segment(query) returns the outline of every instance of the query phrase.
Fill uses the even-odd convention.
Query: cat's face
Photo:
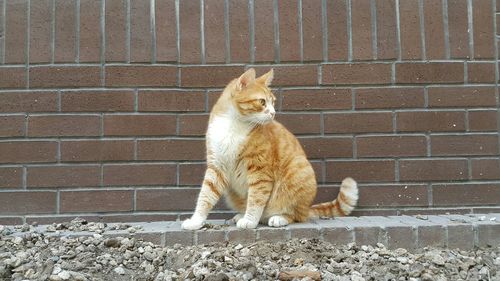
[[[264,124],[273,120],[275,115],[275,109],[274,105],[276,98],[268,86],[270,85],[273,75],[273,70],[256,79],[255,78],[255,70],[250,69],[240,77],[237,82],[235,91],[232,97],[234,105],[238,111],[242,120],[253,123],[260,124]]]

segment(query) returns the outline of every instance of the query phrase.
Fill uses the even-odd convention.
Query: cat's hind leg
[[[291,220],[288,216],[284,215],[274,215],[270,217],[268,221],[268,225],[272,227],[280,227],[288,225],[290,222],[291,224]]]

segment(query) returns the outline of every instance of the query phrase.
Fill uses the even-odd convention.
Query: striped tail
[[[357,203],[358,199],[358,190],[357,183],[353,179],[348,177],[343,180],[341,184],[339,193],[336,199],[330,202],[322,203],[311,206],[310,215],[312,217],[332,217],[345,216],[350,214],[353,210]]]

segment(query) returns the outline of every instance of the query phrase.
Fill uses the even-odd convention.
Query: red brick
[[[42,0],[30,2],[30,40],[29,57],[30,63],[46,63],[51,62],[52,57],[51,44],[51,29],[52,9],[51,0]]]
[[[356,160],[350,161],[326,161],[326,182],[339,182],[347,177],[351,177],[360,182],[391,182],[395,180],[395,165],[393,160],[362,161]]]
[[[390,112],[378,113],[363,113],[357,112],[355,113],[333,113],[324,115],[324,127],[325,133],[352,133],[375,132],[393,132],[392,115]]]
[[[35,214],[54,213],[56,210],[56,192],[33,192],[2,192],[0,198],[0,213],[3,215],[31,214]]]
[[[139,160],[205,160],[205,144],[204,140],[195,140],[173,139],[168,140],[139,140],[137,146],[137,156]]]
[[[225,18],[224,13],[225,9],[224,5],[225,1],[213,0],[204,0],[204,12],[205,56],[206,63],[221,63],[225,61],[225,53],[227,52],[225,49],[225,28],[224,24]]]
[[[177,61],[177,41],[176,26],[175,5],[175,1],[171,0],[167,1],[161,0],[155,0],[156,2],[155,18],[156,32],[156,58],[158,62],[170,62]]]
[[[450,50],[451,58],[469,58],[469,49],[468,26],[468,15],[467,2],[460,0],[448,0],[448,19],[449,41]]]
[[[489,83],[487,82],[495,83],[495,63],[481,62],[467,62],[467,75],[469,83]]]
[[[106,115],[104,118],[104,136],[156,136],[175,135],[176,131],[176,117],[172,115]]]
[[[27,38],[26,33],[28,29],[28,23],[27,14],[29,1],[25,0],[6,1],[4,2],[5,8],[4,12],[6,16],[4,20],[5,24],[5,35],[4,63],[8,64],[25,63],[26,59],[26,50]],[[4,75],[0,75],[1,78]],[[4,86],[0,83],[2,87]]]
[[[92,0],[80,0],[80,10],[79,55],[79,62],[100,62],[101,42],[100,18],[101,16],[101,2]]]
[[[497,131],[497,116],[498,112],[494,110],[490,110],[486,111],[468,111],[469,131]]]
[[[333,64],[323,65],[322,69],[323,73],[322,78],[323,79],[322,84],[390,84],[392,74],[391,65],[386,63],[348,63],[344,64]]]
[[[185,0],[179,2],[180,48],[180,63],[196,63],[201,62],[201,49],[200,18],[200,0]]]
[[[495,41],[494,28],[494,23],[492,11],[495,7],[492,7],[492,2],[488,0],[475,0],[472,5],[473,29],[474,58],[492,58],[495,56],[494,39]]]
[[[61,95],[61,111],[66,112],[99,112],[122,111],[134,111],[134,101],[135,99],[133,91],[121,90],[107,90],[105,91],[64,91]]]
[[[443,5],[442,0],[428,0],[423,3],[425,33],[426,55],[426,59],[445,59],[445,38],[444,33],[443,10],[442,12]]]
[[[177,82],[177,67],[173,66],[107,66],[105,72],[105,82],[106,86],[117,87],[157,87],[176,86]]]
[[[137,190],[136,205],[137,211],[193,211],[199,191],[199,189],[191,188],[177,188],[175,189],[165,189]]]
[[[130,186],[137,185],[141,186],[146,185],[175,185],[177,180],[176,174],[177,169],[175,164],[155,164],[139,165],[133,164],[135,165],[105,165],[103,173],[103,184],[106,186]]]
[[[0,155],[3,155],[0,159],[0,163],[25,163],[48,162],[55,162],[57,155],[57,142],[53,141],[10,141],[6,142],[0,142]]]
[[[203,180],[206,168],[206,164],[202,163],[183,163],[179,164],[179,185],[190,185],[201,186],[201,184]]]
[[[427,151],[426,144],[426,138],[423,136],[373,136],[369,137],[356,137],[357,151],[357,157],[393,157],[416,156],[426,156]]]
[[[471,164],[472,174],[471,179],[486,180],[496,180],[500,179],[500,159],[472,159]]]
[[[396,112],[397,124],[397,131],[402,132],[425,132],[429,131],[433,132],[440,131],[465,131],[465,114],[461,111],[418,111],[414,112]]]
[[[385,185],[367,186],[361,185],[359,189],[360,194],[358,204],[359,207],[398,207],[403,206],[407,207],[414,206],[428,206],[428,202],[427,185],[421,184],[411,184],[407,185]]]
[[[8,113],[9,112],[38,112],[42,111],[46,112],[51,111],[57,111],[57,92],[47,92],[33,91],[31,92],[2,92],[0,95],[0,112]]]
[[[407,83],[415,84],[440,83],[464,83],[464,65],[460,62],[418,62],[414,63],[396,63],[396,83],[406,84]]]
[[[250,62],[250,47],[249,20],[249,0],[234,0],[227,2],[229,6],[229,26],[230,48],[230,62]]]
[[[323,60],[323,45],[322,22],[322,17],[320,16],[322,12],[322,0],[311,0],[307,1],[302,1],[302,22],[303,44],[303,61],[319,61]]]
[[[22,188],[23,182],[23,169],[20,167],[0,167],[0,188]]]
[[[0,114],[0,138],[5,137],[20,137],[25,135],[25,116],[21,115],[16,116],[12,115],[8,116],[1,116]]]
[[[377,47],[378,51],[377,58],[380,59],[394,59],[398,57],[397,34],[396,9],[395,0],[376,0],[376,9],[377,31]]]
[[[25,67],[0,67],[0,88],[4,89],[9,88],[25,88],[27,84],[26,71]]]
[[[298,139],[303,147],[306,154],[309,159],[337,158],[340,157],[352,157],[353,153],[352,142],[351,138],[327,137],[303,137]]]
[[[108,161],[129,161],[134,159],[134,145],[133,141],[103,140],[89,140],[87,141],[62,141],[60,145],[61,147],[61,161],[68,162],[86,162],[91,161],[95,162]]]
[[[38,67],[30,67],[29,71],[30,87],[35,88],[67,88],[90,87],[97,87],[101,85],[100,71],[100,67],[94,66],[42,66]]]
[[[133,202],[133,190],[114,190],[100,191],[95,190],[91,191],[65,191],[60,193],[60,213],[83,212],[87,212],[91,213],[102,212],[131,211],[134,209]]]
[[[284,90],[282,94],[282,110],[297,110],[301,111],[306,110],[317,110],[340,109],[352,109],[352,104],[351,91],[348,89],[341,89],[326,89]]]
[[[223,87],[227,85],[232,80],[239,77],[244,71],[243,66],[191,66],[189,67],[184,67],[180,68],[180,85],[183,87]]]
[[[498,204],[498,198],[500,198],[500,184],[433,184],[432,188],[433,204],[436,206],[466,206],[475,205]]]
[[[105,0],[105,60],[108,61],[121,61],[119,62],[127,61],[128,57],[127,42],[127,28],[126,30],[127,5],[125,0]]]
[[[139,91],[138,104],[138,111],[160,111],[162,112],[169,111],[183,112],[186,111],[205,111],[205,93],[201,91],[190,91],[168,90],[157,90],[155,91]]]
[[[151,32],[150,7],[150,1],[132,0],[130,3],[130,62],[151,62],[152,58],[152,36]]]
[[[272,1],[254,1],[254,46],[255,62],[267,61],[266,62],[274,61],[275,57],[274,40],[274,9]]]
[[[45,115],[43,116],[30,116],[28,120],[28,137],[36,137],[55,136],[59,137],[72,136],[100,136],[101,119],[100,116],[90,116],[68,115]]]
[[[400,160],[399,165],[400,181],[426,181],[443,180],[447,181],[458,180],[463,180],[467,179],[467,160],[435,160],[424,159],[420,160]]]
[[[279,39],[280,61],[301,61],[300,42],[300,36],[298,16],[298,1],[277,0],[278,5],[279,33]],[[319,13],[317,16],[319,17]]]
[[[268,66],[259,67],[255,67],[256,71],[261,75],[268,71],[272,68],[274,71],[274,77],[272,83],[271,83],[273,87],[284,86],[300,86],[304,85],[315,86],[318,84],[318,69],[317,65],[273,65],[272,67]]]
[[[348,58],[349,49],[348,28],[348,8],[346,0],[328,0],[326,6],[328,38],[328,59],[331,61],[346,61]]]
[[[371,21],[371,1],[359,0],[351,0],[352,44],[352,55],[354,60],[368,60],[373,58],[372,44]]]
[[[23,217],[15,217],[10,216],[6,217],[0,217],[0,224],[5,225],[22,225],[24,222]],[[2,40],[0,38],[0,44]],[[1,5],[1,0],[0,3]]]
[[[429,107],[496,107],[495,87],[484,86],[486,87],[433,87],[428,89]]]
[[[54,62],[76,62],[76,50],[77,46],[75,45],[76,39],[76,0],[55,0],[55,34],[54,57]]]
[[[424,88],[403,88],[399,87],[397,88],[364,88],[356,89],[355,94],[356,98],[355,105],[355,109],[368,109],[391,108],[399,109],[400,108],[421,108],[425,106],[424,93]]]
[[[276,119],[278,121],[286,127],[290,131],[294,134],[321,134],[321,118],[320,114],[288,114],[280,113],[282,114],[277,114]]]
[[[422,51],[420,23],[419,10],[419,2],[412,0],[400,0],[399,3],[400,33],[401,47],[401,55],[402,59],[418,59],[422,58],[423,53]]]
[[[208,125],[208,121],[209,115],[207,114],[200,115],[200,114],[194,115],[178,115],[179,121],[179,135],[194,136],[204,136],[207,130]]]
[[[431,136],[431,156],[456,156],[465,155],[463,156],[472,155],[498,155],[498,135],[451,135],[449,136]]]
[[[101,169],[99,165],[94,165],[90,166],[84,165],[86,166],[58,166],[28,167],[27,174],[27,187],[32,188],[51,187],[49,188],[70,187],[95,187],[100,185],[100,179]]]

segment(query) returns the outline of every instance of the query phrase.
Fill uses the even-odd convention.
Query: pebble
[[[62,271],[56,275],[63,280],[69,280],[71,278],[71,274],[67,271]]]
[[[125,271],[123,267],[119,266],[120,267],[116,267],[113,271],[118,274],[120,275],[124,275],[125,273]]]

